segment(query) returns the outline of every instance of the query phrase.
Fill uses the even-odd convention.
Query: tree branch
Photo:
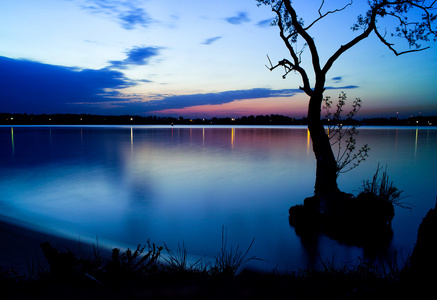
[[[372,31],[376,28],[376,17],[380,8],[384,6],[385,1],[374,6],[370,12],[371,12],[370,16],[370,20],[368,24],[368,26],[364,31],[364,32],[357,36],[348,43],[344,45],[340,46],[340,47],[328,60],[325,65],[322,71],[326,74],[332,66],[335,61],[345,52],[369,36]]]
[[[268,55],[267,55],[270,65],[270,67],[266,65],[267,68],[271,71],[272,71],[278,67],[281,66],[283,66],[285,70],[285,74],[282,76],[284,80],[288,74],[289,73],[295,69],[294,65],[288,60],[286,59],[284,59],[280,61],[274,66],[273,65]]]
[[[437,0],[430,1],[422,0],[368,0],[369,9],[365,15],[359,15],[357,22],[351,29],[355,31],[361,28],[363,31],[348,42],[340,46],[328,59],[322,69],[320,63],[320,59],[315,42],[307,31],[318,22],[329,15],[345,10],[350,6],[354,4],[353,0],[349,0],[347,4],[336,9],[323,12],[326,0],[322,0],[318,9],[318,17],[310,24],[304,28],[303,21],[298,16],[290,0],[258,0],[259,3],[270,5],[277,16],[275,23],[280,29],[280,35],[290,53],[292,60],[280,60],[277,65],[273,66],[269,58],[270,65],[269,69],[272,70],[280,66],[284,67],[285,73],[283,79],[292,71],[296,71],[301,75],[303,82],[302,90],[311,97],[315,91],[323,93],[327,73],[338,58],[345,52],[368,37],[373,31],[383,44],[396,55],[422,51],[430,47],[423,47],[417,42],[422,41],[429,41],[431,35],[437,36],[436,30],[433,26],[437,19],[437,15],[432,12],[436,9]],[[380,31],[377,25],[377,20],[385,17],[397,18],[397,34],[392,32],[392,36],[398,36],[407,40],[411,46],[417,47],[406,51],[398,51]],[[310,52],[315,78],[314,88],[311,88],[307,72],[301,67],[301,52],[294,48],[299,38],[304,40]],[[412,22],[407,19],[411,9],[421,10],[421,18]]]
[[[437,0],[433,1],[430,5],[426,6],[420,5],[411,1],[400,0],[398,1],[390,1],[386,0],[375,4],[369,12],[369,20],[367,23],[367,28],[365,28],[364,32],[356,37],[348,43],[340,47],[328,60],[323,69],[323,72],[326,74],[332,66],[333,64],[343,53],[351,48],[361,41],[369,36],[372,31],[375,31],[375,33],[381,41],[384,44],[392,51],[397,55],[400,55],[408,53],[422,51],[428,49],[429,47],[419,49],[415,49],[404,51],[399,52],[394,49],[393,44],[391,44],[381,35],[376,26],[376,20],[377,16],[382,16],[387,15],[396,16],[400,22],[405,22],[398,15],[391,13],[387,13],[386,8],[395,6],[400,5],[408,4],[419,9],[423,10],[428,17],[427,27],[430,32],[435,35],[435,31],[432,30],[431,25],[431,16],[428,10],[436,8],[434,6]]]
[[[332,10],[334,11],[329,11],[324,14],[321,13],[321,10],[324,5],[324,2],[326,1],[323,0],[318,10],[319,16],[316,20],[315,20],[308,26],[304,28],[304,30],[308,30],[309,29],[316,23],[327,16],[327,15],[342,11],[346,9],[347,7],[352,5],[353,4],[353,0],[349,1],[351,2],[347,4],[343,7],[338,9]]]
[[[283,76],[284,79],[288,73],[294,70],[298,72],[302,76],[303,86],[299,88],[304,91],[307,95],[311,96],[313,92],[311,88],[308,76],[306,72],[300,65],[300,58],[297,54],[289,40],[291,36],[285,36],[285,30],[281,13],[282,4],[281,2],[277,9],[271,9],[277,14],[278,18],[278,26],[280,29],[280,36],[284,42],[290,54],[293,59],[294,64],[285,59],[279,61],[277,65],[270,70],[272,70],[278,66],[284,66],[286,72]]]
[[[345,52],[369,36],[370,34],[374,29],[374,24],[371,25],[373,26],[369,26],[364,32],[353,39],[348,43],[344,45],[340,46],[340,48],[329,58],[324,67],[322,71],[326,74],[332,66],[335,61]]]
[[[423,51],[430,48],[431,47],[427,47],[418,49],[414,49],[398,52],[395,48],[394,50],[393,44],[389,43],[380,33],[376,27],[374,30],[374,31],[377,36],[383,44],[387,46],[396,56],[402,55],[407,53],[418,52]]]
[[[317,48],[312,37],[308,33],[302,26],[299,21],[296,12],[292,6],[290,0],[284,0],[283,2],[290,16],[292,24],[297,33],[304,39],[308,46],[311,53],[312,61],[313,68],[316,75],[315,90],[320,90],[323,92],[324,88],[325,78],[325,74],[321,73],[320,60],[318,53]],[[307,94],[311,96],[308,92]]]

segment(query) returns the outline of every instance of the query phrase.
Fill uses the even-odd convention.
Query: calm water
[[[99,241],[113,247],[132,247],[149,239],[159,245],[166,243],[169,248],[177,250],[178,243],[183,243],[191,256],[212,259],[221,246],[222,227],[227,228],[227,245],[245,249],[256,238],[250,253],[269,262],[253,262],[252,267],[270,270],[291,271],[318,263],[319,258],[334,258],[337,263],[348,263],[359,257],[367,259],[378,259],[379,255],[392,255],[396,251],[407,255],[414,245],[419,224],[427,211],[435,205],[437,190],[435,171],[437,164],[437,130],[430,128],[360,128],[359,144],[367,143],[371,146],[370,158],[359,168],[340,176],[339,183],[342,190],[356,194],[363,179],[371,179],[378,163],[387,165],[390,178],[408,197],[404,200],[415,205],[411,211],[397,208],[393,224],[394,236],[390,247],[381,254],[367,253],[360,248],[342,245],[323,236],[312,247],[304,246],[288,223],[288,208],[301,202],[313,193],[315,162],[306,128],[295,127],[267,127],[249,128],[213,127],[209,128],[100,126],[94,127],[0,127],[0,217],[14,219],[21,224],[83,240]]]

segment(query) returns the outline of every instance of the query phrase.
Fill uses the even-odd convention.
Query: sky
[[[224,0],[216,1],[194,0],[18,0],[0,2],[0,113],[80,113],[105,115],[180,116],[191,118],[220,117],[278,114],[299,118],[305,117],[309,98],[299,88],[302,84],[300,75],[291,73],[282,80],[283,71],[279,69],[270,72],[265,66],[269,64],[267,54],[274,63],[289,56],[276,27],[269,24],[275,15],[268,6],[258,7],[255,0]],[[358,117],[408,117],[412,115],[437,115],[437,43],[430,43],[431,48],[422,52],[396,56],[374,36],[370,37],[340,57],[328,74],[325,95],[335,100],[342,91],[346,93],[349,103],[357,97],[364,102]],[[356,34],[350,29],[359,14],[365,12],[367,0],[357,0],[343,12],[333,14],[316,24],[311,31],[323,61]],[[308,25],[316,17],[321,1],[295,0],[296,10]],[[326,1],[322,11],[338,8],[349,1]],[[311,73],[308,51],[304,51],[302,57],[304,67]],[[392,40],[405,47],[399,40]],[[388,28],[392,24],[381,23]]]

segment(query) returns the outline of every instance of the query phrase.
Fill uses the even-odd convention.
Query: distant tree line
[[[0,125],[169,125],[173,124],[176,125],[308,125],[307,118],[304,117],[300,119],[274,114],[269,115],[245,116],[238,118],[223,117],[203,118],[166,117],[152,116],[121,115],[117,116],[109,115],[73,114],[20,114],[0,113]],[[361,120],[352,119],[348,121],[343,121],[348,125],[365,125],[400,126],[437,126],[437,116],[413,116],[405,119],[401,119],[393,117],[389,118],[365,118]],[[322,123],[326,125],[330,124],[331,120],[323,118]]]

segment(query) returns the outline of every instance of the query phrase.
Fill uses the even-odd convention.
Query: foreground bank
[[[10,263],[6,268],[3,264],[0,275],[1,294],[9,299],[109,299],[252,299],[263,299],[267,298],[284,299],[368,299],[372,297],[379,299],[392,297],[418,298],[435,294],[433,284],[437,278],[436,274],[437,264],[435,240],[437,235],[437,208],[430,210],[420,225],[416,246],[411,256],[402,268],[395,264],[388,264],[386,269],[382,270],[365,263],[337,268],[325,261],[322,270],[301,270],[291,274],[261,273],[244,270],[236,275],[236,269],[226,269],[230,266],[244,267],[243,262],[252,258],[246,256],[246,252],[222,249],[218,253],[216,262],[199,262],[188,265],[183,248],[173,253],[167,249],[167,255],[164,261],[158,259],[166,247],[158,247],[150,243],[136,249],[124,251],[113,249],[112,254],[91,245],[79,245],[75,242],[39,233],[2,222],[1,231],[2,236],[1,263],[10,255],[28,252],[28,257],[43,256],[44,260],[34,265],[27,260],[28,274],[20,274]],[[58,250],[53,244],[69,250]]]

